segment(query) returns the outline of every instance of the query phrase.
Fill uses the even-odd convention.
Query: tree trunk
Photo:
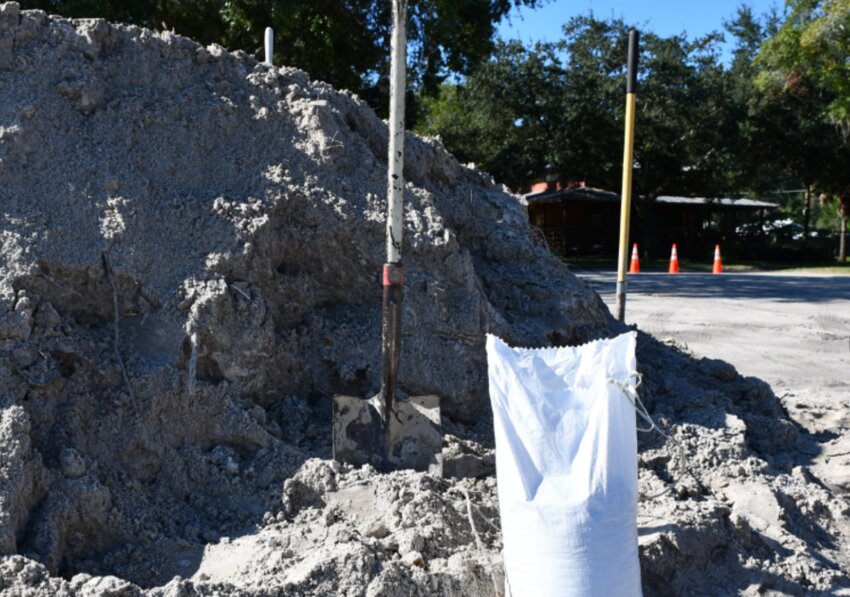
[[[846,250],[847,222],[850,215],[850,192],[846,191],[837,195],[837,206],[840,217],[839,244],[839,260],[842,264],[846,262]]]
[[[809,238],[810,228],[811,197],[811,186],[807,184],[804,191],[803,220],[803,244],[807,243]]]

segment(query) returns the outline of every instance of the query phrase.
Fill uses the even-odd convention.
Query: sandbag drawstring
[[[622,391],[624,396],[631,404],[637,413],[648,425],[648,427],[637,427],[637,431],[647,433],[656,430],[665,438],[670,439],[668,435],[655,423],[641,399],[637,390],[643,382],[642,374],[636,371],[630,371],[628,378],[625,382],[609,377],[608,382],[619,387]],[[630,382],[634,378],[636,382]]]

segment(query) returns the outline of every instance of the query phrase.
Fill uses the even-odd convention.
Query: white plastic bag
[[[622,388],[634,382],[636,333],[630,332],[614,338],[596,341],[581,346],[536,349],[512,348],[496,337],[488,334],[487,347],[490,398],[494,414],[497,478],[504,546],[506,595],[515,597],[588,596],[623,597],[641,595],[637,532],[637,449],[635,409]]]

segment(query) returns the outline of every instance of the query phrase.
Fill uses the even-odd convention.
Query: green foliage
[[[99,17],[156,29],[170,29],[205,44],[218,43],[232,50],[240,49],[261,58],[263,31],[267,25],[275,28],[275,63],[303,68],[314,78],[357,92],[383,115],[387,110],[391,0],[20,0],[23,8],[38,8],[71,17]],[[514,6],[537,7],[547,0],[410,0],[408,34],[410,42],[409,75],[411,86],[431,95],[448,76],[467,74],[491,54],[496,26]]]
[[[562,72],[550,49],[540,45],[532,52],[517,42],[498,45],[495,56],[472,76],[465,85],[444,84],[439,98],[425,101],[426,116],[421,130],[433,134],[439,134],[460,160],[476,162],[508,184],[517,185],[525,181],[530,172],[541,172],[557,146],[557,138],[565,125],[561,116]]]
[[[798,86],[793,93],[773,93],[754,84],[767,69],[758,56],[765,41],[786,31],[775,12],[760,18],[744,6],[724,25],[736,44],[730,66],[724,67],[719,60],[720,33],[689,41],[685,36],[661,37],[646,31],[641,39],[635,155],[635,189],[639,195],[761,193],[785,186],[814,186],[823,191],[840,180],[846,162],[838,132],[820,117],[834,94],[816,85]],[[419,130],[441,135],[447,147],[465,161],[474,161],[516,189],[550,165],[569,178],[583,179],[596,186],[617,190],[621,174],[625,62],[628,26],[620,20],[602,20],[583,15],[566,24],[562,41],[525,47],[517,42],[499,43],[493,56],[464,82],[444,86],[442,95],[425,103],[426,116]]]
[[[621,173],[626,49],[629,29],[621,20],[604,21],[587,16],[572,19],[565,27],[562,41],[526,48],[516,42],[499,44],[493,57],[461,85],[445,86],[442,98],[426,103],[429,114],[420,129],[443,137],[445,144],[462,159],[477,162],[508,184],[517,188],[550,164],[563,174],[606,188],[618,188]],[[638,193],[654,197],[662,192],[691,192],[710,193],[727,185],[723,166],[729,161],[720,139],[731,125],[726,120],[725,80],[717,59],[717,35],[689,42],[682,36],[662,38],[648,32],[641,40],[635,156],[636,163],[635,184]]]
[[[778,188],[810,188],[814,193],[829,192],[838,198],[848,187],[850,156],[839,130],[821,116],[834,106],[835,92],[808,75],[791,87],[776,88],[756,83],[772,76],[763,55],[790,30],[775,11],[760,18],[744,6],[724,25],[736,45],[730,65],[724,66],[719,59],[720,33],[692,40],[682,36],[663,37],[644,31],[641,38],[636,122],[634,189],[645,237],[652,238],[652,203],[659,194],[716,196],[749,193],[764,194]],[[561,41],[526,47],[517,42],[499,43],[493,56],[462,83],[443,85],[441,97],[425,102],[426,116],[419,130],[441,135],[447,147],[464,161],[474,161],[516,190],[543,174],[549,164],[568,179],[587,181],[590,185],[617,190],[620,186],[623,133],[625,66],[628,26],[620,20],[602,20],[583,15],[566,23]],[[793,209],[800,214],[808,231],[811,209],[803,210],[803,200]]]
[[[758,83],[762,89],[769,92],[779,90],[792,93],[818,86],[832,95],[823,113],[845,127],[845,131],[850,129],[850,0],[789,0],[788,5],[791,11],[786,21],[775,35],[763,47],[759,60],[764,67],[758,78]]]

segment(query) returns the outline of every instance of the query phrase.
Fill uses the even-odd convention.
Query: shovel
[[[379,394],[369,399],[336,394],[333,399],[333,455],[335,460],[359,466],[369,463],[381,471],[408,469],[442,474],[441,450],[442,444],[439,397],[434,395],[418,396],[401,399],[395,395],[401,345],[401,325],[404,273],[401,258],[403,222],[403,182],[406,27],[407,0],[392,0],[394,21],[391,43],[390,103],[388,171],[387,263],[383,265],[383,290],[381,364],[381,388]]]

